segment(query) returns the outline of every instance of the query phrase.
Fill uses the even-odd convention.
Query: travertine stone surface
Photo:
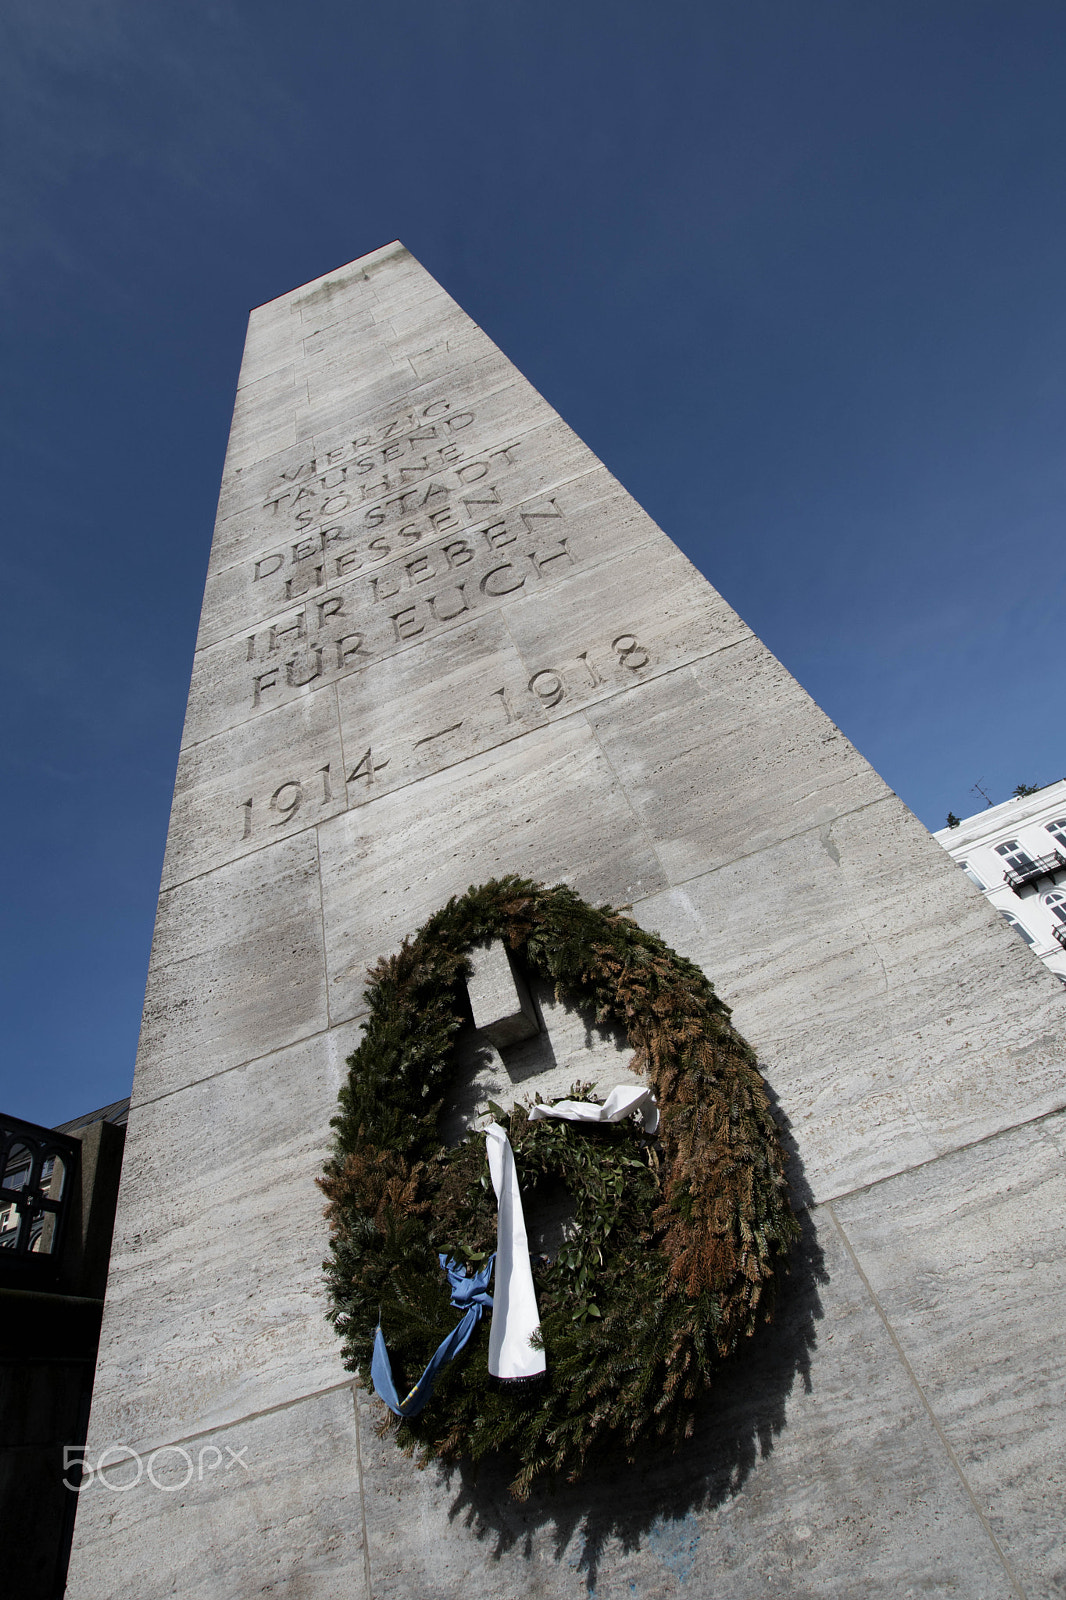
[[[466,984],[474,1026],[498,1051],[530,1038],[539,1033],[539,1024],[523,977],[514,967],[504,944],[498,939],[487,946],[476,950],[471,955],[471,967]]]
[[[124,1204],[137,1218],[136,1228],[115,1242],[108,1299],[112,1312],[103,1336],[94,1403],[94,1427],[138,1449],[280,1405],[340,1380],[336,1339],[326,1322],[322,1275],[324,1198],[313,1183],[345,1070],[345,1057],[358,1043],[359,1025],[349,1024],[136,1106],[129,1121],[138,1129],[123,1169]]]
[[[477,1483],[431,1468],[421,1473],[375,1433],[373,1403],[359,1396],[373,1593],[385,1600],[411,1600],[472,1590],[500,1600],[515,1594],[579,1597],[590,1587],[597,1597],[721,1595],[733,1600],[763,1600],[764,1595],[897,1598],[903,1595],[1008,1597],[1011,1585],[970,1498],[940,1446],[927,1409],[896,1358],[888,1334],[829,1219],[818,1216],[810,1233],[802,1287],[782,1320],[722,1385],[715,1424],[699,1432],[678,1462],[643,1473],[606,1473],[589,1493],[561,1490],[531,1507],[510,1502],[504,1483]]]
[[[1061,1313],[1066,1295],[1066,1174],[1063,1161],[1066,1120],[1061,1115],[1010,1132],[835,1203],[835,1214],[917,1379],[959,1459],[981,1509],[1026,1595],[1052,1597],[1062,1593],[1064,1578],[1062,1536],[1066,1483],[1066,1351]]]
[[[621,790],[607,758],[583,717],[531,731],[523,740],[520,777],[507,753],[489,752],[432,773],[421,782],[353,808],[319,828],[331,1014],[334,1020],[354,1014],[360,1004],[365,967],[380,951],[393,948],[452,894],[495,876],[512,873],[552,882],[565,881],[591,901],[635,902],[667,882],[657,856]]]
[[[724,1595],[1043,1597],[1063,1593],[1061,1358],[1066,996],[848,742],[522,375],[400,245],[389,246],[253,311],[242,365],[193,672],[152,955],[89,1447],[207,1449],[207,1471],[178,1491],[169,1477],[125,1491],[96,1485],[82,1497],[71,1574],[71,1595],[311,1596]],[[508,872],[571,885],[591,900],[622,906],[710,973],[760,1057],[795,1150],[791,1180],[808,1228],[777,1323],[720,1382],[718,1402],[683,1457],[515,1507],[490,1472],[477,1484],[418,1470],[376,1433],[375,1402],[353,1394],[323,1312],[320,1168],[345,1057],[359,1041],[366,968],[468,885]],[[499,1050],[469,1028],[443,1136],[459,1138],[488,1100],[563,1096],[577,1079],[607,1089],[632,1077],[629,1046],[531,984],[540,1033]],[[247,1470],[213,1458],[247,1446]]]
[[[329,694],[305,697],[258,720],[183,749],[177,773],[168,846],[161,880],[165,889],[263,848],[264,843],[288,838],[344,808],[343,757],[336,705]],[[262,829],[251,825],[260,821],[247,802],[267,792]],[[290,770],[287,762],[298,753],[298,764]]]
[[[532,1103],[538,1095],[548,1101],[566,1098],[576,1084],[590,1084],[602,1100],[618,1085],[636,1085],[645,1080],[633,1070],[633,1051],[621,1028],[607,1024],[596,1025],[594,1019],[568,1007],[556,998],[552,984],[527,971],[523,977],[537,1025],[535,1034],[496,1049],[483,1033],[467,1023],[457,1037],[457,1074],[442,1122],[442,1135],[447,1143],[458,1143],[488,1110],[489,1100],[509,1110],[517,1103]]]
[[[279,1048],[327,1026],[317,842],[313,829],[248,854],[245,858],[161,892],[149,972],[134,1093],[138,1104]]]
[[[639,920],[700,961],[735,1008],[735,1021],[757,1049],[800,1143],[807,1182],[819,1198],[830,1197],[1059,1106],[1063,1098],[1063,993],[1057,981],[1041,982],[1041,965],[998,916],[986,916],[982,897],[927,835],[912,839],[913,819],[891,798],[688,881],[635,907]],[[1009,1026],[1002,1015],[1005,991],[1014,993]]]
[[[144,1594],[179,1595],[185,1600],[238,1600],[264,1594],[302,1600],[365,1600],[367,1588],[355,1413],[351,1388],[346,1385],[287,1408],[250,1418],[229,1429],[211,1430],[177,1443],[177,1448],[143,1456],[140,1482],[135,1461],[116,1450],[105,1461],[105,1485],[95,1482],[83,1492],[78,1517],[78,1552],[68,1580],[67,1600],[143,1600]]]

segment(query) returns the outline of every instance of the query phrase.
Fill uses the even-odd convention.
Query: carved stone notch
[[[540,1031],[536,1015],[525,981],[514,968],[507,950],[501,941],[495,940],[489,946],[472,952],[473,970],[467,984],[474,1024],[498,1050],[532,1037]]]

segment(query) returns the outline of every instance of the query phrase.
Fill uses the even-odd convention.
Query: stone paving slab
[[[720,1400],[682,1457],[638,1471],[605,1471],[590,1489],[563,1489],[520,1506],[508,1498],[505,1484],[417,1468],[376,1432],[379,1402],[359,1395],[371,1579],[378,1600],[467,1594],[623,1597],[690,1594],[749,1600],[769,1595],[834,1597],[967,1596],[967,1600],[997,1600],[1013,1593],[1001,1562],[829,1218],[817,1218],[780,1320],[723,1383]]]
[[[331,695],[305,697],[276,709],[250,727],[245,723],[207,740],[184,746],[179,760],[162,881],[165,890],[302,832],[345,807],[345,770],[335,697]]]
[[[1023,1592],[1033,1600],[1049,1600],[1062,1594],[1066,1572],[1066,1409],[1066,1354],[1061,1311],[1066,1300],[1066,1172],[1061,1158],[1066,1119],[1061,1115],[1019,1128],[835,1203],[833,1209],[913,1371]]]
[[[319,827],[331,1018],[336,1022],[352,1014],[359,1001],[365,969],[382,953],[394,948],[453,894],[463,893],[470,884],[513,872],[552,883],[566,881],[593,903],[635,901],[664,884],[662,869],[591,731],[579,718],[531,731],[523,740],[520,767],[508,757],[509,746],[474,757],[340,815]]]
[[[750,637],[640,692],[616,698],[589,713],[589,720],[674,884],[747,856],[785,837],[883,799],[888,791],[880,778],[757,640]]]
[[[1062,1106],[1066,1092],[1061,1056],[1066,996],[1057,980],[1035,959],[927,835],[916,840],[914,818],[893,797],[644,900],[635,909],[639,920],[704,967],[733,1011],[736,1024],[755,1047],[803,1153],[809,1183],[818,1199],[830,1197]],[[1009,1031],[1002,1026],[1004,981],[1014,982],[1019,999]],[[954,911],[953,937],[945,939],[947,907]],[[900,833],[914,851],[910,858],[898,845]]]
[[[105,1476],[110,1489],[95,1483],[82,1493],[78,1511],[77,1540],[68,1578],[67,1600],[146,1600],[179,1594],[183,1600],[249,1600],[253,1596],[276,1596],[291,1600],[367,1600],[356,1426],[351,1389],[346,1385],[332,1393],[312,1396],[298,1405],[190,1439],[177,1448],[144,1458],[141,1480],[135,1484],[136,1463],[116,1452],[105,1459]],[[149,1465],[158,1486],[148,1481]]]
[[[122,1182],[122,1203],[113,1244],[108,1320],[101,1342],[90,1442],[96,1450],[117,1439],[140,1449],[268,1409],[344,1380],[339,1343],[326,1321],[324,1198],[315,1183],[330,1144],[329,1121],[361,1028],[350,1024],[134,1107]]]
[[[269,845],[242,859],[160,893],[133,1094],[134,1105],[267,1053],[326,1028],[327,1018],[317,840],[313,830]]]

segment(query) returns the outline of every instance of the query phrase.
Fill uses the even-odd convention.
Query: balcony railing
[[[1056,852],[1051,855],[1027,861],[1024,865],[1007,868],[1004,873],[1004,879],[1013,889],[1019,895],[1023,887],[1045,877],[1054,878],[1057,873],[1066,870],[1066,856]]]
[[[1053,936],[1062,947],[1066,950],[1066,925],[1056,923],[1052,930]]]
[[[65,1222],[77,1169],[80,1142],[48,1129],[0,1114],[0,1282],[10,1285],[42,1283],[57,1273]]]

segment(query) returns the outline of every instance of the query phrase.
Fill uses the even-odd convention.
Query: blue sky
[[[688,3],[684,0],[406,0],[406,4],[203,0],[8,0],[0,30],[0,261],[5,517],[3,1054],[0,1107],[49,1124],[128,1093],[203,577],[247,309],[398,236],[505,350],[773,649],[929,827],[978,808],[977,779],[998,802],[1020,781],[1046,783],[1066,774],[1061,738],[1066,382],[1066,7],[1015,0]]]

